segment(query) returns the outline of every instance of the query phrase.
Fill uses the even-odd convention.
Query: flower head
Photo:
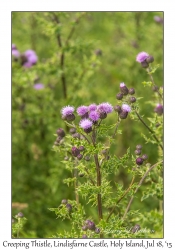
[[[97,109],[97,105],[96,104],[92,104],[90,105],[89,105],[88,109],[91,113],[91,111],[95,111]]]
[[[93,124],[92,125],[92,121],[89,121],[91,120],[84,118],[86,119],[81,120],[79,124],[80,127],[86,130],[86,129],[90,129],[91,128]]]
[[[163,18],[158,16],[154,16],[154,21],[158,23],[163,23]]]
[[[100,116],[98,112],[96,111],[91,111],[89,114],[89,118],[94,122],[98,121],[100,118]]]
[[[77,157],[80,153],[79,149],[77,147],[73,146],[71,150],[73,155],[73,156]]]
[[[74,110],[75,110],[73,106],[68,106],[70,105],[63,107],[61,110],[61,114],[66,117],[66,116],[71,115],[73,114]]]
[[[125,87],[126,86],[124,82],[122,82],[121,84],[120,82],[120,87]]]
[[[138,165],[142,165],[144,160],[140,157],[139,156],[136,160],[136,164]]]
[[[17,50],[17,48],[15,44],[12,44],[12,50]]]
[[[77,113],[80,117],[81,116],[85,115],[88,111],[88,107],[83,105],[77,108]]]
[[[37,55],[36,55],[35,51],[31,50],[28,50],[24,52],[24,56],[25,56],[27,61],[23,64],[23,66],[29,68],[33,65],[37,63],[38,59]]]
[[[102,103],[98,105],[97,110],[99,113],[106,113],[107,114],[112,112],[113,110],[113,106],[110,104],[106,102],[107,103]]]
[[[123,95],[127,95],[129,91],[127,87],[123,81],[121,84],[120,82],[120,91],[121,91]]]
[[[16,49],[12,49],[12,54],[15,58],[19,58],[20,56],[20,52]]]
[[[144,52],[140,52],[136,57],[136,61],[140,63],[141,63],[146,60],[149,55],[148,53]]]
[[[122,108],[122,110],[129,113],[130,111],[131,113],[131,107],[129,105],[125,104],[123,104],[121,108]]]
[[[163,113],[163,105],[161,104],[157,104],[154,110],[158,115],[162,115]]]
[[[33,87],[35,88],[33,89],[40,90],[44,88],[44,85],[41,83],[36,83],[36,85],[35,83]]]

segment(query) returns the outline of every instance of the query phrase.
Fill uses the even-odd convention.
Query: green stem
[[[136,110],[135,111],[135,112],[138,118],[142,123],[149,131],[153,136],[155,140],[156,140],[158,144],[161,148],[163,151],[163,147],[161,143],[160,143],[153,130],[150,128],[149,127],[143,120]]]
[[[97,186],[100,187],[101,187],[101,173],[100,166],[98,158],[98,155],[96,154],[95,153],[94,158],[96,167],[97,181]],[[97,196],[98,211],[99,221],[102,219],[103,219],[102,204],[102,202],[101,193],[98,193]],[[95,148],[96,146],[96,134],[94,129],[92,132],[92,142],[94,146]],[[100,234],[100,238],[103,238],[103,234]]]
[[[118,203],[119,205],[120,202],[126,195],[130,190],[132,186],[135,179],[135,176],[133,176],[132,180],[128,188],[124,193],[119,199],[116,203],[116,204],[112,209],[106,220],[106,223],[108,221],[115,209]]]
[[[147,71],[150,77],[151,81],[154,87],[155,86],[156,88],[155,82],[154,84],[154,80],[152,74],[150,74],[151,70],[149,66],[147,69]],[[156,91],[161,99],[163,100],[163,98],[160,92],[158,91],[160,90],[156,90]]]
[[[18,225],[19,227],[17,231],[17,238],[19,238],[20,228],[20,218],[18,218]]]
[[[78,171],[75,165],[74,171],[74,175],[75,179],[74,184],[75,192],[75,196],[77,204],[78,206],[79,202],[79,195],[77,191],[78,185]]]
[[[153,168],[162,163],[163,163],[163,160],[151,166],[145,173],[141,179],[137,187],[134,192],[135,195],[136,193],[137,192],[139,188],[142,184],[144,180],[148,174]],[[134,195],[133,195],[130,200],[124,214],[122,219],[124,220],[128,212],[134,198]]]

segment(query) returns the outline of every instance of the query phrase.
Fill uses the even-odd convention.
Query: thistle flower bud
[[[146,61],[148,64],[153,62],[154,61],[154,57],[150,55],[146,58]]]
[[[73,146],[75,147],[72,147],[71,152],[72,150],[72,155],[76,157],[80,154],[80,152],[77,147]]]
[[[119,113],[119,117],[122,119],[126,119],[128,115],[128,112],[124,111],[122,111]]]
[[[163,113],[163,105],[161,104],[157,104],[154,110],[158,115],[162,115]]]
[[[144,155],[141,156],[143,157],[141,157],[144,161],[148,159],[148,157],[145,153]]]
[[[123,93],[119,93],[116,95],[116,99],[121,100],[122,100],[123,96]]]
[[[99,228],[95,228],[95,233],[99,234],[100,233],[100,229]]]
[[[144,68],[148,68],[149,66],[149,65],[146,61],[142,61],[144,62],[141,62],[142,67]]]
[[[95,223],[91,221],[90,220],[87,224],[87,228],[90,230],[94,231],[95,229]]]
[[[136,149],[140,149],[141,151],[142,147],[141,145],[137,145],[136,148]]]
[[[24,217],[23,213],[21,212],[20,211],[17,215],[18,218],[20,218]]]
[[[134,88],[130,88],[129,91],[130,96],[131,95],[135,94],[135,89]]]
[[[138,165],[142,165],[143,163],[143,159],[139,157],[136,159],[136,164]]]
[[[103,112],[100,112],[99,115],[100,119],[105,119],[107,117],[107,113]]]
[[[73,134],[76,133],[76,129],[74,128],[70,128],[69,132],[71,133],[69,134]]]
[[[119,113],[122,111],[121,108],[121,106],[120,105],[116,105],[115,107],[114,105],[114,110]]]
[[[77,159],[80,160],[84,157],[83,156],[82,154],[78,154]]]
[[[65,133],[63,129],[61,128],[59,128],[56,132],[58,136],[63,137],[65,136]]]
[[[124,84],[126,83],[120,83],[120,91],[121,91],[123,95],[127,95],[129,92],[129,91],[126,85]]]
[[[66,205],[67,210],[70,212],[72,211],[72,205],[68,203]]]
[[[71,136],[74,138],[80,139],[80,134],[79,133],[75,133]]]
[[[88,225],[89,222],[92,222],[90,220],[86,220],[85,223],[85,225]]]
[[[79,151],[84,151],[85,147],[84,149],[84,146],[79,146],[78,150],[79,148]]]
[[[66,116],[66,120],[69,121],[74,121],[75,119],[75,115],[74,114],[70,114]]]
[[[93,52],[98,56],[101,56],[102,54],[102,50],[101,49],[97,49]]]
[[[132,103],[136,102],[136,98],[133,96],[132,95],[129,99],[130,103]]]
[[[83,158],[87,161],[90,161],[90,156],[86,156]]]
[[[63,204],[67,204],[68,203],[67,199],[64,199],[60,202]]]
[[[140,149],[136,149],[135,152],[136,155],[140,155],[141,154],[141,150]]]

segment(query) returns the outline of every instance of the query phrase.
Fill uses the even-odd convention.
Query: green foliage
[[[163,201],[163,190],[162,163],[151,170],[139,188],[139,182],[149,168],[146,164],[152,165],[162,160],[163,152],[154,136],[162,143],[163,118],[154,113],[155,104],[161,102],[160,95],[163,95],[163,69],[162,65],[163,43],[163,30],[162,25],[154,22],[154,15],[162,16],[162,12],[16,12],[12,12],[12,39],[21,53],[29,49],[35,50],[38,57],[38,62],[30,68],[22,67],[20,59],[12,61],[12,201],[29,204],[24,210],[24,218],[14,218],[16,222],[12,224],[12,236],[16,238],[20,237],[29,238],[80,238],[86,233],[89,238],[145,238],[162,237],[162,210],[158,201]],[[97,104],[108,101],[112,106],[128,103],[133,109],[126,119],[120,120],[116,111],[111,114],[97,126],[92,126],[96,136],[92,139],[92,133],[87,134],[78,126],[80,118],[71,123],[65,122],[61,119],[60,109],[70,104],[76,108],[81,105]],[[119,90],[119,83],[124,81],[128,88],[135,87],[137,102],[130,104],[129,95],[123,97],[121,101],[114,99]],[[135,61],[136,55],[141,51],[145,51],[154,56],[155,62],[151,64],[149,71],[142,68],[140,64]],[[135,162],[137,157],[134,153],[136,144],[142,144],[144,152],[150,157],[139,168]],[[87,219],[94,221],[96,227],[100,228],[100,235],[91,230],[83,231],[82,227]],[[83,159],[79,160],[71,154],[72,146],[84,146]],[[63,127],[67,135],[58,143],[54,143],[57,139],[56,129]],[[82,139],[74,138],[69,132],[69,128],[76,128]],[[70,213],[64,204],[59,205],[62,199],[66,199],[73,206]],[[154,83],[159,84],[159,94],[152,91],[153,82],[150,77],[154,77]],[[133,197],[132,209],[124,216],[129,200]],[[99,194],[101,197],[103,218],[99,219]],[[134,233],[130,230],[137,222],[142,229]],[[44,88],[40,90],[34,89],[35,83],[43,83]],[[138,118],[137,112],[152,131],[151,133]],[[19,212],[20,206],[13,209],[12,214]],[[99,174],[97,168],[101,172],[101,183],[99,183]],[[88,156],[89,160],[84,159]]]
[[[23,237],[24,234],[23,229],[23,228],[25,224],[27,219],[25,217],[21,218],[20,219],[17,215],[15,216],[14,217],[14,218],[12,222],[12,237],[15,238]]]

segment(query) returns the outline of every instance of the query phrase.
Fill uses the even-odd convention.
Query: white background
[[[164,20],[165,24],[164,29],[164,95],[165,98],[164,103],[164,148],[165,146],[164,155],[164,175],[165,179],[164,184],[164,206],[165,210],[164,223],[165,232],[164,235],[164,239],[169,242],[174,242],[173,250],[175,248],[175,218],[174,214],[175,210],[175,140],[175,127],[174,123],[175,111],[174,107],[175,103],[175,87],[175,78],[174,74],[175,70],[175,63],[174,59],[175,53],[175,17],[174,12],[175,8],[172,0],[165,1],[163,0],[151,0],[137,1],[133,0],[111,1],[93,0],[84,1],[66,0],[62,1],[58,0],[52,1],[35,0],[31,1],[10,0],[1,1],[0,8],[0,82],[0,205],[0,247],[2,250],[2,242],[5,240],[16,242],[18,240],[11,240],[11,11],[164,11]],[[156,33],[154,38],[152,39],[156,39]]]

